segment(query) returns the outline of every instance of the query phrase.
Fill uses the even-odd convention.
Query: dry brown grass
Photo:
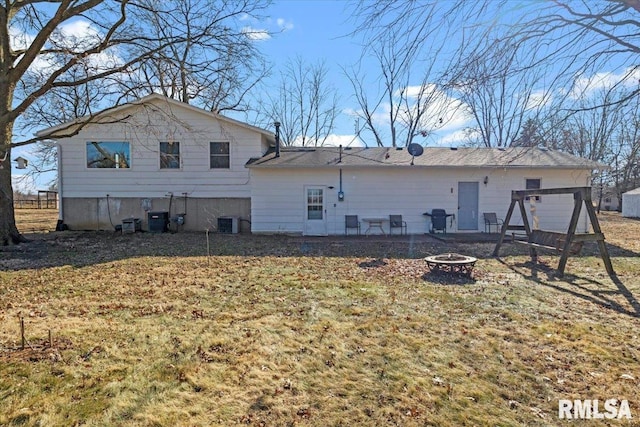
[[[58,215],[57,209],[48,209],[24,208],[24,209],[15,209],[16,217],[16,224],[20,233],[47,232],[55,231]]]
[[[121,425],[125,426],[292,425],[388,425],[479,426],[558,425],[558,399],[629,399],[634,420],[611,425],[636,425],[640,412],[640,342],[638,338],[640,281],[640,221],[622,219],[615,213],[600,216],[618,276],[609,279],[594,248],[587,248],[586,256],[570,259],[564,279],[553,276],[557,256],[541,255],[541,265],[532,265],[524,249],[508,246],[502,259],[490,258],[494,244],[445,244],[427,239],[313,239],[278,236],[211,235],[211,256],[207,256],[205,233],[119,235],[110,233],[69,232],[32,235],[30,244],[0,249],[0,425]],[[448,251],[479,255],[473,280],[427,275],[423,256]],[[24,316],[29,345],[21,351],[18,317]],[[596,425],[594,420],[577,425]],[[51,330],[53,347],[47,342]]]

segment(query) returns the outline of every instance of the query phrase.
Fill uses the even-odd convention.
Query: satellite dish
[[[407,148],[407,150],[411,155],[415,157],[419,156],[423,154],[423,147],[419,144],[415,143],[411,143]]]

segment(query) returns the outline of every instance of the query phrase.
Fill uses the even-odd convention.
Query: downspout
[[[273,123],[276,129],[275,138],[275,158],[280,157],[280,130],[279,132],[280,126],[280,122],[277,121]]]
[[[57,178],[58,196],[58,212],[59,210],[58,219],[58,227],[61,227],[64,222],[63,205],[63,195],[62,176],[63,172],[62,159],[62,147],[60,143],[56,143],[57,151],[57,158],[58,174]]]

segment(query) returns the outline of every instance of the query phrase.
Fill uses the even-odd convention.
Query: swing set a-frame
[[[514,232],[513,242],[528,246],[532,259],[537,261],[537,249],[543,249],[554,250],[560,253],[560,258],[557,270],[558,275],[562,277],[569,256],[579,251],[583,243],[593,241],[597,243],[605,268],[610,276],[615,275],[608,251],[606,247],[604,234],[602,232],[592,203],[590,187],[571,187],[567,188],[559,188],[520,190],[512,190],[511,202],[503,223],[500,236],[492,255],[498,258],[500,249],[508,231],[524,233],[524,239],[517,239]],[[562,194],[573,194],[574,202],[574,208],[567,232],[563,233],[534,229],[530,226],[526,209],[524,204],[527,197],[546,195],[559,195]],[[592,233],[576,233],[577,226],[583,201],[591,223]],[[511,225],[510,222],[517,203],[524,225]]]

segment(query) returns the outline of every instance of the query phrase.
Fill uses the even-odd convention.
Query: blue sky
[[[356,40],[350,35],[354,25],[346,2],[331,0],[308,1],[298,0],[275,1],[270,10],[271,18],[265,23],[270,31],[279,32],[269,39],[261,42],[260,48],[274,65],[272,79],[277,82],[279,78],[279,70],[289,61],[299,57],[310,65],[323,61],[328,69],[330,82],[338,92],[340,100],[340,109],[344,111],[355,108],[354,101],[351,97],[352,87],[343,72],[343,68],[350,68],[360,56],[362,51]],[[344,113],[340,115],[335,133],[352,137],[354,132],[354,118]]]
[[[350,70],[362,56],[363,50],[360,35],[352,36],[356,24],[351,14],[350,6],[346,1],[328,0],[307,1],[299,0],[275,1],[269,10],[270,18],[264,22],[251,23],[257,30],[262,25],[265,29],[276,33],[270,39],[261,41],[260,48],[274,65],[272,78],[275,85],[279,80],[279,70],[289,61],[297,57],[303,58],[307,64],[314,64],[323,60],[329,71],[329,80],[338,92],[340,114],[334,131],[335,137],[330,139],[329,145],[348,144],[363,144],[355,136],[356,118],[352,111],[361,109],[352,94],[353,88],[349,80],[344,74],[344,70]],[[451,114],[451,125],[443,132],[437,133],[426,140],[415,141],[426,145],[432,145],[441,143],[440,139],[460,130],[467,124],[461,113]],[[379,74],[379,64],[366,57],[364,62],[368,77]],[[375,146],[375,139],[364,137],[367,144]],[[447,139],[444,144],[458,145],[458,141]],[[377,83],[372,83],[367,87],[378,90]],[[420,75],[416,74],[417,81],[411,84],[420,85]],[[383,114],[384,107],[378,113]]]
[[[349,81],[343,74],[343,68],[349,69],[360,58],[362,51],[357,38],[350,36],[355,24],[346,1],[330,0],[276,0],[266,12],[266,19],[258,21],[249,20],[246,24],[257,30],[263,29],[276,34],[265,40],[258,41],[260,49],[272,64],[272,87],[279,82],[279,72],[288,61],[300,56],[308,65],[324,61],[329,71],[329,80],[338,92],[340,99],[339,108],[342,112],[338,118],[335,131],[337,143],[345,143],[354,139],[355,117],[347,112],[360,109],[352,95],[353,89]],[[452,136],[472,123],[456,112],[449,127],[432,137],[416,141],[428,145],[456,145],[461,142]],[[32,189],[44,189],[53,176],[50,174],[41,178],[35,183],[26,183],[25,186]],[[32,146],[13,150],[13,158],[20,156],[33,159]],[[372,75],[379,71],[377,64],[369,63]],[[603,81],[611,78],[616,79],[615,74],[603,73]],[[23,173],[14,168],[14,174]],[[618,69],[616,73],[620,75],[622,70]]]

